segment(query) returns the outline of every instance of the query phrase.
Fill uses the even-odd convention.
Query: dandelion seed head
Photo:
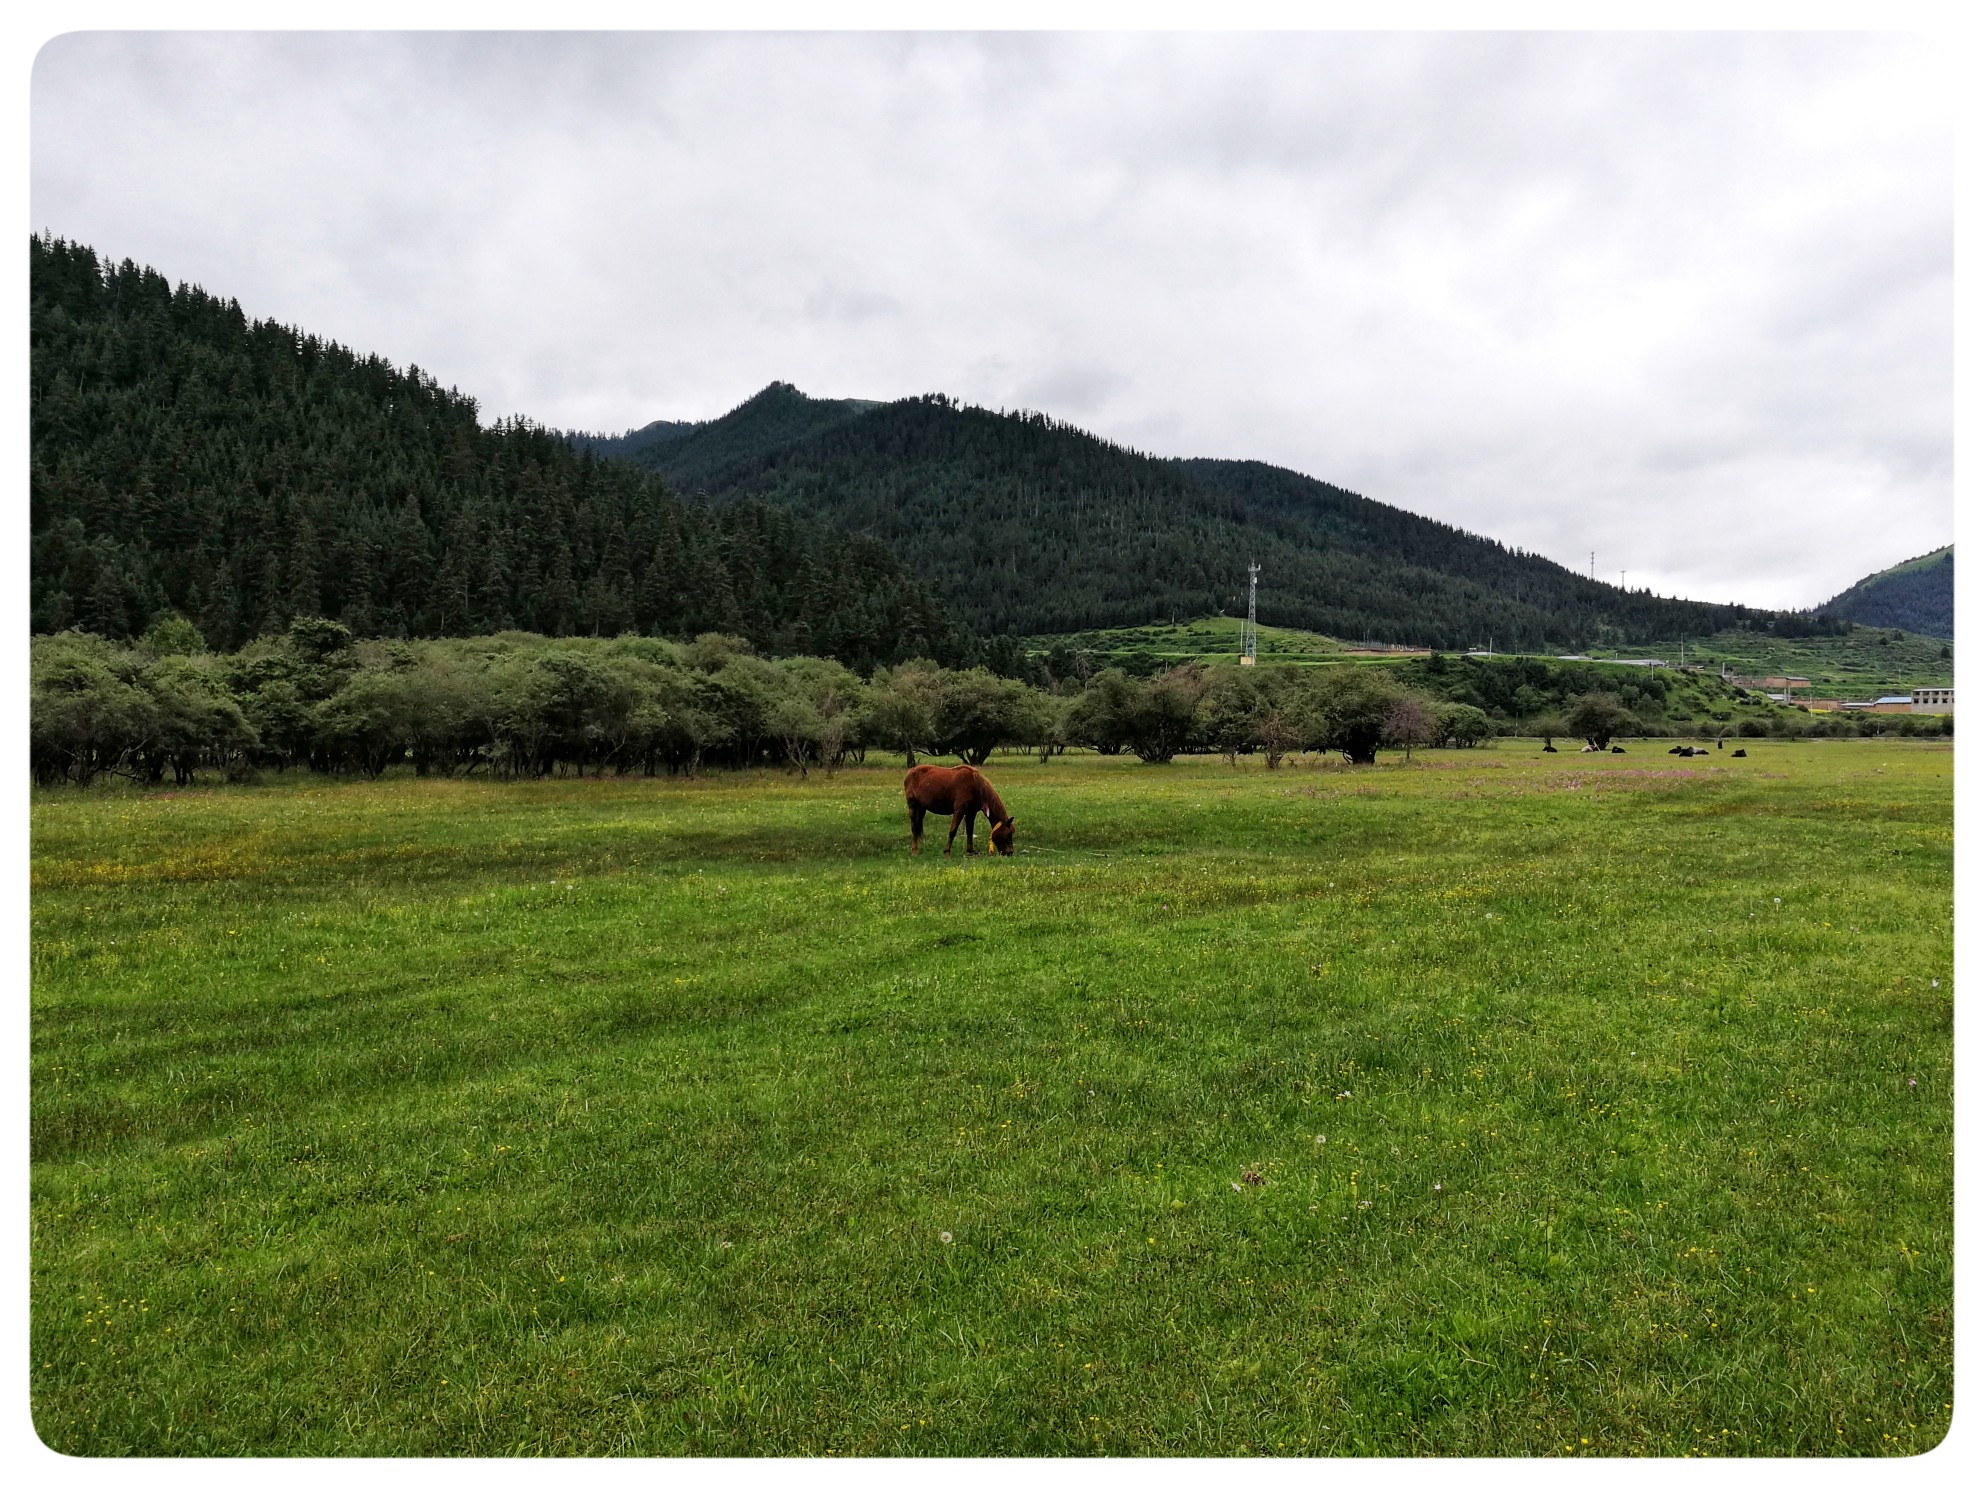
[[[947,1245],[953,1243],[953,1236],[951,1232],[947,1230],[939,1232],[939,1237],[940,1242]]]

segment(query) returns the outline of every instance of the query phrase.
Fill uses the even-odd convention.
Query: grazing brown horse
[[[912,835],[912,856],[920,852],[925,812],[948,813],[952,819],[945,854],[950,855],[960,824],[967,835],[967,856],[975,852],[973,837],[976,816],[982,811],[989,822],[992,849],[1001,855],[1012,855],[1014,820],[987,779],[970,765],[952,767],[920,765],[909,770],[904,779],[904,793],[909,812]]]

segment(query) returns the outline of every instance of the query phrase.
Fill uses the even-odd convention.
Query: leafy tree
[[[782,675],[773,664],[755,656],[732,656],[710,675],[709,709],[720,721],[722,731],[734,747],[748,759],[774,741],[773,712],[783,692]]]
[[[942,674],[933,716],[936,752],[954,753],[973,766],[984,764],[995,747],[1027,741],[1035,736],[1037,717],[1028,704],[1032,689],[1015,679],[1001,678],[982,667]]]
[[[1036,751],[1039,761],[1044,764],[1052,757],[1063,752],[1069,742],[1068,723],[1073,704],[1073,699],[1046,692],[1037,692],[1031,700],[1035,711],[1035,731],[1031,740],[1024,740]]]
[[[804,695],[785,694],[772,703],[767,721],[768,729],[779,739],[789,763],[798,769],[802,781],[808,777],[807,754],[819,744],[823,721],[818,708]]]
[[[1382,667],[1350,665],[1322,667],[1316,685],[1319,747],[1341,752],[1351,764],[1373,764],[1393,712],[1406,692]]]
[[[140,779],[157,782],[169,766],[178,785],[190,784],[203,762],[229,769],[251,752],[260,741],[222,679],[202,658],[167,653],[145,668],[137,679],[152,702],[153,731],[134,753]]]
[[[1493,726],[1487,714],[1480,708],[1458,703],[1445,703],[1436,707],[1436,743],[1465,748],[1475,747],[1492,734]]]
[[[1642,726],[1637,716],[1621,705],[1616,695],[1600,692],[1590,692],[1576,700],[1567,712],[1564,721],[1569,733],[1583,738],[1595,749],[1607,748],[1615,736],[1637,730]]]
[[[334,768],[355,768],[374,778],[406,755],[415,728],[414,717],[419,704],[406,673],[379,669],[364,669],[353,674],[338,692],[314,706],[311,719],[317,741]]]
[[[205,653],[208,648],[200,629],[182,615],[173,613],[157,618],[140,639],[138,648],[150,656],[190,656]]]
[[[903,753],[906,767],[914,767],[918,749],[928,749],[936,734],[936,716],[940,686],[938,669],[928,662],[912,662],[890,669],[879,669],[873,678],[861,737],[867,742]]]
[[[449,775],[468,769],[489,758],[496,739],[491,697],[486,678],[453,652],[430,649],[409,660],[406,672],[409,689],[420,705],[412,712],[407,743],[417,775]]]
[[[1436,742],[1439,730],[1439,717],[1431,701],[1416,693],[1403,693],[1392,702],[1384,722],[1382,737],[1385,743],[1403,748],[1409,761],[1413,747],[1423,747]]]
[[[1322,726],[1318,713],[1316,692],[1307,682],[1287,668],[1265,674],[1258,683],[1259,699],[1252,735],[1253,742],[1262,749],[1267,769],[1278,769],[1286,755],[1320,735]]]
[[[789,659],[781,664],[801,700],[812,710],[814,724],[810,736],[821,763],[831,774],[841,765],[851,744],[857,739],[868,703],[868,688],[849,669],[830,659],[806,657]]]
[[[311,703],[290,679],[283,677],[271,677],[244,691],[237,682],[234,687],[237,699],[258,742],[254,756],[261,763],[283,768],[311,760],[317,731]]]
[[[1095,674],[1070,708],[1066,726],[1070,739],[1106,755],[1119,754],[1129,741],[1132,713],[1137,701],[1137,684],[1119,668],[1112,667]]]
[[[1192,743],[1200,727],[1200,708],[1207,686],[1203,668],[1185,665],[1135,685],[1124,727],[1126,742],[1145,764],[1168,763]]]
[[[1254,673],[1240,668],[1219,668],[1208,675],[1200,707],[1203,740],[1208,747],[1224,755],[1230,765],[1237,765],[1239,753],[1254,747],[1262,700]]]
[[[37,641],[30,654],[30,752],[35,777],[49,784],[66,778],[87,786],[100,774],[116,770],[151,741],[160,724],[154,699],[139,683],[135,661],[98,635],[71,631]]]

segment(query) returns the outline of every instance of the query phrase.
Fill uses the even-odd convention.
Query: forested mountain
[[[566,433],[564,437],[578,449],[601,457],[627,458],[654,444],[685,437],[704,427],[703,422],[656,420],[640,428],[615,436],[577,432]]]
[[[835,655],[857,666],[921,655],[954,660],[969,643],[882,545],[785,508],[729,501],[721,511],[673,496],[663,481],[623,462],[598,458],[523,420],[481,427],[476,402],[431,378],[270,321],[249,321],[237,305],[128,262],[112,266],[81,245],[35,237],[31,242],[31,622],[38,633],[80,626],[117,640],[139,634],[163,612],[180,611],[219,649],[282,630],[297,615],[339,619],[361,637],[457,636],[516,628],[554,635],[728,631],[769,650]]]
[[[823,515],[845,529],[876,535],[979,629],[993,633],[1043,634],[1233,611],[1244,606],[1246,563],[1262,563],[1261,620],[1340,636],[1462,648],[1486,642],[1513,649],[1678,639],[1746,625],[1804,634],[1838,627],[1832,621],[1666,599],[1593,582],[1559,565],[1289,471],[1254,462],[1160,459],[1140,454],[1036,413],[995,413],[934,395],[882,405],[813,401],[786,384],[774,384],[739,408],[686,437],[645,441],[626,457],[717,500],[758,499]]]
[[[1946,640],[1954,639],[1954,549],[1952,545],[1863,578],[1815,611],[1869,627],[1893,628]]]
[[[582,433],[570,435],[575,445],[604,456],[627,459],[665,474],[676,490],[695,493],[742,461],[791,445],[886,405],[870,400],[810,398],[788,383],[775,382],[718,419],[697,423],[657,421],[618,438]]]
[[[660,421],[619,436],[559,434],[518,419],[483,428],[474,401],[426,375],[242,313],[237,304],[57,239],[31,239],[31,619],[41,633],[76,626],[127,639],[176,609],[223,649],[311,614],[341,620],[362,637],[465,635],[514,628],[556,635],[738,633],[767,650],[829,654],[860,666],[917,655],[967,661],[990,639],[1237,611],[1249,560],[1263,564],[1262,620],[1350,638],[1512,650],[1680,639],[1740,626],[1798,635],[1844,627],[1839,618],[1771,614],[1620,592],[1547,561],[1289,471],[1253,462],[1151,458],[1037,413],[997,413],[934,395],[888,403],[813,399],[780,382],[707,424]]]

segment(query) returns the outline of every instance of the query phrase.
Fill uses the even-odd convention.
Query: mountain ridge
[[[1954,640],[1954,543],[1864,577],[1812,611],[1816,614],[1828,614],[1863,626],[1898,629],[1946,640]]]
[[[1043,634],[1222,613],[1243,605],[1247,562],[1263,563],[1262,618],[1297,628],[1459,649],[1481,644],[1557,646],[1664,640],[1761,625],[1787,635],[1834,629],[1831,618],[1665,598],[1595,582],[1547,559],[1302,474],[1257,461],[1161,457],[1145,454],[1036,411],[991,411],[936,393],[885,403],[811,399],[791,384],[778,381],[687,437],[651,440],[625,457],[717,502],[746,498],[793,506],[884,542],[982,632]]]

